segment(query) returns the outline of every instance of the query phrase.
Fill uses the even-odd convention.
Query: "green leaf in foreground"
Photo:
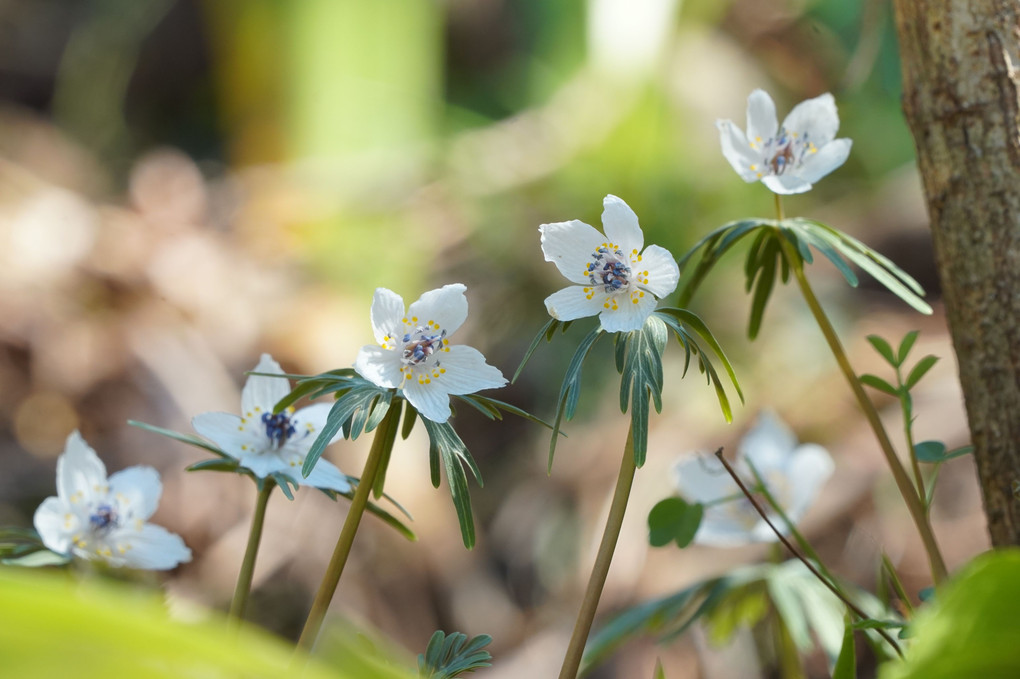
[[[75,679],[108,679],[112,677],[143,677],[147,679],[177,679],[184,677],[271,679],[300,676],[306,679],[411,679],[413,675],[382,657],[372,657],[361,651],[348,662],[328,668],[316,662],[293,664],[294,648],[258,628],[246,625],[237,630],[228,630],[224,617],[209,612],[209,618],[197,623],[185,623],[169,619],[162,594],[142,597],[136,588],[95,581],[71,581],[61,574],[7,569],[0,571],[0,652],[4,676],[56,679],[71,676]]]
[[[704,512],[704,506],[699,503],[690,504],[678,497],[671,497],[658,502],[648,515],[649,535],[649,541],[652,546],[659,547],[675,542],[680,549],[686,547],[692,542],[701,522]]]
[[[986,679],[1005,679],[1020,677],[1020,654],[1017,650],[1017,641],[1020,637],[1020,618],[1017,614],[1017,603],[1020,599],[1020,550],[1012,547],[992,551],[977,557],[948,583],[939,589],[938,595],[930,605],[921,610],[911,624],[912,642],[903,661],[888,662],[880,668],[879,679],[958,679],[965,676]]]

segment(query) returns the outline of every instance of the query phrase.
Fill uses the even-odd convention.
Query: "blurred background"
[[[244,373],[269,351],[291,372],[314,373],[351,365],[359,347],[372,341],[368,312],[373,288],[385,285],[410,300],[447,282],[465,282],[472,313],[456,340],[477,347],[509,376],[546,317],[542,300],[564,283],[539,250],[538,224],[577,218],[598,226],[603,195],[618,194],[637,211],[647,238],[680,255],[715,226],[736,218],[772,215],[770,192],[740,180],[720,155],[715,118],[744,121],[746,96],[758,86],[771,92],[781,116],[800,100],[831,90],[854,149],[848,162],[808,194],[787,199],[786,214],[816,217],[863,239],[921,280],[937,313],[924,318],[867,280],[853,291],[826,262],[809,272],[859,371],[888,376],[864,337],[875,332],[897,342],[911,328],[923,331],[914,352],[943,358],[916,390],[916,436],[957,446],[969,442],[955,366],[943,319],[911,138],[899,109],[899,68],[890,6],[880,0],[291,0],[1,0],[0,5],[0,524],[29,527],[38,502],[54,492],[54,465],[68,432],[78,427],[113,471],[137,463],[158,467],[165,490],[156,521],[183,535],[196,559],[170,575],[167,586],[174,610],[227,606],[239,565],[256,493],[238,476],[182,472],[201,452],[125,425],[128,418],[189,432],[191,415],[210,410],[237,411]],[[411,544],[373,518],[365,521],[332,613],[390,636],[412,658],[437,628],[492,635],[495,665],[483,677],[553,676],[561,660],[602,526],[629,421],[620,414],[608,342],[589,358],[580,411],[546,476],[546,432],[521,420],[494,424],[465,411],[455,423],[480,465],[487,486],[473,489],[480,545],[465,552],[448,492],[429,485],[426,441],[421,426],[396,449],[386,488],[412,512],[419,541]],[[748,401],[729,426],[699,375],[680,381],[682,353],[669,349],[664,412],[652,418],[648,464],[640,472],[596,628],[614,612],[765,555],[766,549],[649,548],[644,524],[651,505],[673,493],[668,472],[680,454],[734,446],[760,408],[773,408],[805,439],[831,449],[838,469],[806,521],[806,530],[838,574],[871,588],[882,551],[894,561],[913,592],[928,584],[924,557],[874,440],[795,289],[776,291],[758,340],[748,342],[740,247],[710,278],[691,305],[712,327],[735,363]],[[305,489],[293,502],[273,497],[257,570],[251,617],[282,636],[296,637],[339,530],[347,506]],[[592,677],[648,677],[660,657],[669,678],[757,676],[746,647],[714,648],[696,631],[664,647],[647,640],[630,643]],[[932,517],[952,568],[988,545],[971,461],[961,458],[944,469]],[[589,321],[541,348],[517,383],[494,395],[550,419],[567,360]],[[359,475],[368,442],[335,444],[328,456],[348,474]],[[877,394],[892,433],[902,430],[895,402]]]

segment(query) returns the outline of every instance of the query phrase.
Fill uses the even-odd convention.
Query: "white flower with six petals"
[[[679,267],[669,251],[655,244],[643,249],[643,234],[636,215],[624,201],[614,195],[606,195],[602,219],[605,235],[586,223],[577,220],[540,225],[541,245],[546,260],[554,263],[562,275],[575,284],[550,295],[545,301],[549,314],[557,320],[568,321],[584,317],[598,315],[603,329],[608,332],[625,332],[640,329],[654,310],[658,299],[670,294],[676,287],[679,279]]]
[[[817,181],[843,164],[849,155],[852,143],[850,139],[834,139],[840,124],[833,96],[828,93],[802,102],[796,106],[779,127],[774,102],[766,92],[756,88],[748,98],[746,135],[731,120],[717,120],[716,125],[720,132],[723,155],[739,175],[747,182],[761,181],[776,194],[794,194],[808,191]]]
[[[425,293],[406,310],[402,297],[385,288],[378,288],[375,292],[371,308],[371,323],[377,344],[363,347],[358,354],[354,367],[361,376],[380,387],[401,389],[405,398],[423,416],[437,423],[444,423],[451,415],[449,396],[473,393],[483,389],[502,387],[508,382],[498,369],[486,363],[483,355],[474,348],[463,345],[451,346],[448,339],[466,320],[468,308],[464,284],[450,284]]]
[[[191,560],[191,552],[179,536],[146,521],[156,510],[162,490],[158,472],[149,466],[133,466],[115,473],[108,478],[105,465],[76,430],[68,438],[64,450],[57,462],[57,496],[47,498],[34,513],[34,525],[46,547],[55,552],[88,560],[103,561],[112,566],[142,569],[165,570]]]
[[[241,416],[219,412],[204,413],[193,417],[192,425],[199,434],[213,442],[225,453],[239,460],[240,464],[260,479],[278,473],[297,484],[347,493],[351,489],[347,477],[335,466],[321,457],[307,478],[301,472],[307,454],[326,422],[331,405],[326,403],[314,404],[296,411],[291,407],[277,414],[272,413],[275,405],[290,392],[289,379],[256,374],[249,376],[242,390]],[[284,375],[283,368],[268,354],[264,354],[252,372]]]
[[[765,411],[738,446],[739,459],[734,467],[752,490],[754,477],[747,463],[752,465],[791,522],[796,523],[801,519],[821,488],[834,471],[834,463],[826,450],[817,444],[798,445],[795,436],[774,414]],[[705,504],[704,516],[694,539],[696,543],[714,546],[729,547],[755,542],[773,542],[778,539],[716,458],[700,456],[687,456],[673,467],[674,482],[684,499]],[[770,510],[770,520],[782,531],[785,526],[783,521]],[[769,504],[761,497],[758,503],[768,510]]]

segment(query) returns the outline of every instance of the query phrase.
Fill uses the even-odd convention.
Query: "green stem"
[[[781,195],[779,194],[774,194],[774,199],[776,215],[778,221],[782,222],[784,218]]]
[[[378,427],[367,459],[339,538],[325,574],[321,582],[297,645],[298,650],[310,651],[318,637],[328,608],[336,590],[348,558],[377,475],[381,467],[380,462],[387,457],[395,439],[401,408],[396,404],[391,407]]]
[[[824,576],[816,566],[797,550],[784,534],[777,528],[763,508],[731,465],[723,455],[723,448],[719,448],[715,455],[759,515],[776,535],[778,539],[826,588],[846,605],[850,612],[861,620],[870,620],[869,616],[846,596],[837,585],[834,578]],[[877,628],[876,632],[886,640],[902,659],[903,655],[899,646],[884,629]],[[790,521],[786,518],[787,526]]]
[[[251,524],[248,541],[228,615],[232,623],[237,624],[244,618],[253,579],[254,569],[264,524],[264,520],[269,498],[276,484],[271,478],[267,478],[262,481],[262,486],[257,495],[256,504]]]
[[[636,469],[634,461],[633,432],[629,430],[617,483],[603,535],[593,568],[558,679],[576,679],[583,654],[620,533]]]
[[[911,465],[915,480],[918,496],[922,499],[926,517],[930,517],[930,506],[926,499],[927,494],[922,473],[914,446],[912,427],[913,418],[909,392],[903,384],[899,366],[896,370],[897,381],[901,392],[900,399],[901,409],[903,413],[903,419],[905,440],[910,454]]]
[[[803,262],[786,236],[780,232],[779,240],[803,296],[827,342],[842,372],[872,429],[889,466],[899,491],[905,502],[922,540],[927,554],[934,583],[939,585],[947,576],[947,570],[923,505],[909,476],[895,451],[873,404],[865,392],[853,369],[837,335],[808,282],[803,270]]]

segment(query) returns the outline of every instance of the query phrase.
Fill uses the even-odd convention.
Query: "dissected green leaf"
[[[677,496],[660,501],[653,507],[648,516],[649,536],[649,541],[652,546],[659,547],[675,542],[679,548],[684,548],[692,542],[702,520],[704,512],[704,506],[699,503],[690,504]]]
[[[754,219],[731,222],[713,231],[692,247],[678,262],[682,272],[692,272],[680,290],[677,306],[686,307],[706,276],[723,255],[739,241],[763,227],[773,224],[772,220],[762,220]]]
[[[923,441],[914,445],[914,451],[918,461],[928,463],[939,463],[945,461],[946,448],[945,444],[939,441]]]
[[[387,408],[392,395],[392,390],[383,389],[361,378],[354,385],[344,391],[332,406],[325,423],[311,447],[302,468],[302,476],[308,476],[331,441],[341,431],[350,438],[357,438],[367,423],[372,407],[385,403]]]
[[[525,366],[540,344],[543,337],[549,342],[554,334],[556,328],[559,324],[558,320],[554,318],[550,318],[535,337],[529,346],[522,360],[510,381],[511,384],[515,383],[522,372]]]
[[[568,365],[557,400],[557,409],[553,424],[549,451],[548,470],[551,474],[556,445],[559,437],[561,424],[565,417],[568,422],[575,413],[581,389],[581,372],[584,361],[594,344],[603,333],[600,326],[591,331],[581,342]]]
[[[621,375],[620,404],[622,413],[631,410],[631,427],[633,436],[635,465],[639,468],[644,464],[647,451],[648,421],[649,415],[648,402],[651,398],[657,412],[661,412],[661,394],[663,382],[663,372],[661,358],[668,336],[666,324],[653,313],[645,322],[642,328],[618,337],[618,343],[624,343],[626,348]]]
[[[883,358],[891,365],[895,367],[899,365],[899,361],[894,353],[892,348],[887,341],[877,335],[870,335],[866,337],[868,341]]]
[[[921,359],[910,372],[904,384],[907,389],[912,389],[934,365],[938,361],[938,357],[930,355]]]
[[[491,666],[491,655],[482,649],[493,641],[489,635],[480,635],[470,639],[463,633],[453,633],[449,635],[437,630],[431,637],[424,654],[419,654],[418,659],[419,675],[421,679],[451,679],[478,669]]]
[[[430,464],[435,470],[433,477],[433,485],[439,487],[438,468],[440,459],[447,473],[447,479],[458,518],[465,547],[471,549],[475,543],[475,530],[465,468],[471,471],[479,487],[483,485],[481,475],[466,446],[449,422],[437,423],[425,418],[421,418],[430,438]]]
[[[184,434],[145,423],[133,420],[128,420],[128,424],[187,444],[196,447],[206,450],[213,453],[222,458],[229,458],[230,456],[211,443],[197,436],[189,434]]]
[[[47,549],[39,549],[19,556],[7,557],[0,559],[0,563],[4,565],[34,568],[53,566],[62,566],[68,564],[71,560],[69,556],[56,553]]]

